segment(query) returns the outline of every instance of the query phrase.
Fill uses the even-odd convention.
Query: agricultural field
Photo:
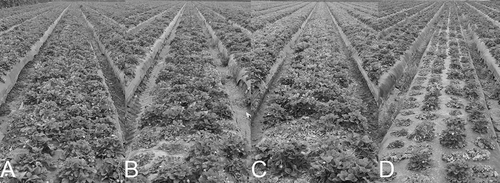
[[[68,183],[73,182],[179,183],[190,182],[210,183],[229,182],[233,183],[350,182],[439,183],[500,182],[500,30],[500,2],[400,1],[364,2],[258,1],[137,1],[115,2],[78,1],[41,3],[0,9],[0,171],[0,182]]]

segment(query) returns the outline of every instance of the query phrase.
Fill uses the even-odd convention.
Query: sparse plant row
[[[500,181],[499,177],[493,174],[500,168],[496,165],[498,153],[498,143],[489,137],[494,137],[492,125],[487,112],[485,100],[482,88],[471,58],[472,54],[464,38],[463,33],[465,32],[459,23],[457,7],[453,6],[452,8],[454,16],[450,25],[453,29],[451,36],[454,37],[454,41],[450,43],[450,47],[457,51],[449,50],[452,57],[452,61],[456,63],[454,67],[458,67],[461,62],[461,68],[454,68],[460,70],[451,73],[447,76],[459,79],[461,71],[466,84],[461,89],[463,97],[468,100],[467,106],[461,106],[466,110],[468,125],[471,133],[467,134],[466,145],[468,147],[474,146],[473,148],[469,148],[464,152],[456,152],[449,154],[443,154],[442,160],[447,162],[447,179],[450,181],[472,181],[476,182],[481,181],[491,181],[496,182]],[[475,164],[466,162],[466,161],[481,162],[481,164],[475,163]],[[471,177],[472,174],[479,174],[480,176]],[[452,142],[456,144],[461,142],[457,139],[455,139],[460,142]],[[456,136],[456,134],[451,134],[451,136]]]
[[[410,9],[409,10],[397,13],[389,17],[383,18],[378,19],[375,23],[376,24],[371,25],[375,30],[380,31],[386,31],[386,29],[390,28],[397,25],[399,23],[406,20],[416,14],[420,12],[425,11],[434,4],[438,4],[435,2],[428,2],[423,5]]]
[[[325,4],[320,2],[311,16],[294,46],[292,56],[288,58],[277,82],[275,87],[270,91],[263,107],[264,113],[264,129],[265,137],[256,147],[257,154],[253,161],[261,160],[267,163],[268,172],[266,177],[259,179],[259,182],[268,182],[279,177],[282,181],[293,180],[308,182],[340,182],[345,181],[362,182],[372,181],[376,179],[376,163],[372,161],[375,157],[375,146],[369,137],[365,135],[367,131],[367,118],[361,115],[362,111],[366,110],[366,106],[357,94],[357,82],[353,79],[348,58],[342,48],[342,42]],[[347,166],[340,165],[348,162],[353,163]],[[347,137],[339,139],[337,135]]]
[[[369,58],[365,63],[364,67],[368,68],[369,73],[371,74],[370,79],[379,80],[382,75],[387,76],[387,72],[399,72],[397,71],[391,70],[396,63],[404,57],[407,51],[411,51],[415,52],[421,44],[424,43],[428,32],[423,32],[433,28],[427,26],[434,26],[432,23],[438,15],[440,10],[441,9],[446,6],[444,2],[436,2],[424,11],[419,12],[407,19],[396,27],[395,26],[393,31],[381,34],[376,44],[376,49],[377,51],[374,56]],[[380,84],[385,84],[385,77],[383,81],[373,81],[380,86]]]
[[[17,65],[25,58],[30,51],[32,46],[42,37],[47,30],[61,14],[67,6],[61,6],[56,7],[53,11],[40,15],[30,21],[24,23],[19,26],[15,29],[0,36],[0,55],[2,55],[0,62],[0,66],[1,82],[5,84],[5,79],[11,79],[9,75],[12,70]]]
[[[127,85],[136,77],[136,73],[137,67],[143,63],[148,56],[154,56],[149,54],[151,54],[152,48],[157,40],[176,15],[182,6],[181,4],[176,4],[168,9],[166,13],[156,19],[147,26],[135,34],[127,34],[125,29],[111,23],[104,17],[90,10],[86,7],[81,8],[85,14],[92,25],[93,25],[101,43],[104,45],[105,49],[115,67],[124,74],[124,84]]]
[[[498,177],[493,174],[500,167],[496,167],[496,159],[491,159],[497,152],[493,150],[499,146],[490,138],[492,130],[491,125],[484,112],[484,100],[481,96],[481,87],[478,82],[474,67],[470,63],[469,51],[464,39],[457,14],[457,8],[452,4],[446,4],[451,8],[442,10],[450,15],[449,23],[443,25],[443,19],[438,23],[439,31],[437,35],[439,39],[434,39],[430,46],[438,44],[436,53],[429,49],[427,55],[434,53],[434,59],[425,59],[420,68],[418,76],[414,79],[412,89],[408,94],[409,98],[405,102],[403,110],[386,137],[386,141],[382,146],[382,159],[394,162],[399,162],[405,159],[409,159],[408,163],[398,163],[395,169],[401,169],[392,180],[396,182],[429,181],[431,177],[440,182],[499,181]],[[431,169],[429,177],[414,175]],[[425,95],[421,91],[428,75],[428,81]],[[419,106],[418,101],[423,101],[419,112],[413,110]],[[424,121],[415,125],[414,120]],[[482,176],[470,176],[478,173]],[[404,137],[414,140],[409,142]],[[429,60],[435,60],[431,65]],[[406,147],[404,151],[397,150]],[[443,154],[436,154],[436,152],[443,152]],[[444,164],[439,162],[434,161],[444,161]],[[437,142],[441,146],[436,146]],[[439,165],[444,167],[435,167]]]
[[[199,182],[224,182],[229,181],[242,182],[247,174],[244,162],[246,156],[244,140],[236,133],[237,127],[230,123],[233,115],[229,107],[228,95],[222,91],[220,74],[215,71],[209,51],[211,36],[204,33],[204,23],[199,17],[194,5],[190,3],[186,6],[176,31],[176,35],[170,45],[170,55],[165,62],[165,67],[160,72],[156,80],[156,84],[150,95],[154,97],[152,106],[148,106],[139,120],[138,133],[132,145],[132,150],[138,151],[131,159],[144,161],[139,168],[140,174],[135,180],[140,182],[146,180],[149,176],[154,175],[152,181],[173,182],[180,181]],[[152,153],[154,158],[147,158]],[[202,167],[201,163],[207,165]]]
[[[252,11],[251,16],[252,18],[257,17],[268,14],[281,10],[295,6],[305,3],[306,2],[296,2],[292,3],[286,3],[288,4],[281,3],[283,6],[272,7],[272,8],[262,10],[258,11]],[[252,7],[253,9],[253,6]]]
[[[307,2],[306,3],[302,3],[283,9],[259,16],[250,18],[251,23],[249,26],[249,31],[254,32],[265,28],[266,26],[271,25],[280,20],[288,17],[291,16],[297,12],[302,12],[303,10],[308,8],[313,3]]]
[[[4,34],[5,32],[11,29],[15,26],[35,18],[40,15],[47,12],[48,11],[52,10],[58,6],[56,5],[49,5],[51,6],[44,5],[46,6],[39,7],[35,9],[26,9],[25,13],[16,14],[5,18],[4,19],[0,19],[0,35]]]
[[[443,11],[436,17],[436,21],[433,23],[429,23],[428,25],[431,29],[426,33],[431,35],[431,38],[429,38],[429,42],[426,45],[426,42],[422,43],[415,53],[411,59],[406,61],[406,67],[401,77],[397,82],[395,86],[400,92],[405,93],[409,90],[411,85],[411,81],[416,77],[418,77],[418,72],[420,71],[419,66],[422,62],[426,63],[437,58],[436,53],[435,55],[437,43],[443,40],[441,36],[443,28],[446,29],[447,25],[447,21],[448,14],[444,11],[448,7],[444,7]],[[429,70],[431,68],[425,68],[425,70]]]
[[[397,164],[395,165],[399,170],[393,178],[393,182],[411,182],[416,172],[424,171],[432,166],[432,156],[436,151],[435,147],[429,145],[436,137],[436,126],[435,121],[440,117],[435,113],[439,109],[439,98],[442,94],[442,79],[440,75],[444,68],[444,57],[446,57],[446,45],[446,34],[449,12],[447,7],[441,13],[440,19],[438,23],[440,28],[436,37],[441,39],[433,39],[426,54],[431,59],[426,59],[420,64],[418,76],[413,80],[411,89],[404,101],[402,110],[394,122],[382,145],[380,154],[382,160],[387,160]],[[408,163],[400,163],[405,159],[409,159]],[[424,176],[417,179],[430,179]],[[442,179],[436,177],[438,181]]]
[[[230,21],[234,22],[244,28],[250,30],[251,26],[252,26],[250,18],[251,16],[250,6],[251,6],[250,2],[213,2],[211,3],[205,3],[205,5],[209,6],[211,9],[220,14]]]
[[[12,178],[4,178],[4,180],[36,181],[41,182],[68,182],[72,180],[95,182],[104,180],[115,182],[124,178],[114,172],[121,169],[120,159],[123,152],[117,123],[110,98],[110,94],[107,90],[100,73],[99,64],[88,41],[92,36],[91,32],[81,30],[88,30],[86,23],[77,7],[72,5],[66,12],[40,53],[35,59],[28,76],[24,80],[24,88],[26,92],[21,98],[23,104],[20,110],[14,111],[9,115],[12,119],[12,124],[1,144],[2,158],[8,158],[13,165],[15,172],[19,172],[20,177]]]
[[[400,1],[402,2],[384,2],[378,3],[379,18],[380,17],[385,17],[392,16],[402,11],[406,11],[404,10],[415,8],[423,5],[428,3],[424,2],[418,2],[420,1],[414,2],[404,2]]]
[[[163,6],[166,2],[151,1],[153,2],[139,2],[129,3],[130,6],[123,5],[112,7],[101,6],[102,3],[89,3],[88,6],[114,20],[121,25],[123,25],[127,29],[136,25],[141,22],[134,22],[135,18],[130,20],[129,18],[140,13],[148,11],[157,7],[158,6]],[[168,8],[167,6],[163,8]]]
[[[14,16],[18,16],[34,11],[52,6],[54,4],[42,3],[38,3],[40,4],[36,4],[30,5],[20,6],[8,8],[3,8],[1,12],[0,13],[0,22],[5,20],[7,18]]]

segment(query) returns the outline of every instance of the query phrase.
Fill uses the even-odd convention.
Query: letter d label
[[[392,176],[394,171],[394,167],[392,163],[393,162],[387,161],[380,161],[380,177],[388,177]],[[389,175],[383,175],[383,165],[384,163],[388,163],[390,165],[391,169],[391,171]]]
[[[138,172],[136,168],[137,168],[137,163],[134,161],[125,161],[125,177],[129,178],[136,177],[138,174]],[[128,171],[131,170],[135,172],[135,174],[134,175],[130,175],[129,176]],[[130,168],[128,167],[129,163],[135,164],[134,165],[134,167]]]

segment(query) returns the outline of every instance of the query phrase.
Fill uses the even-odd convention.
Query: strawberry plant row
[[[135,91],[140,83],[153,63],[153,61],[163,46],[166,39],[170,34],[174,26],[177,22],[184,9],[185,5],[179,4],[170,8],[161,16],[155,19],[155,20],[135,34],[131,35],[127,34],[125,38],[129,45],[141,47],[147,52],[145,55],[135,55],[135,59],[126,58],[125,63],[121,63],[119,67],[123,66],[128,69],[127,64],[133,65],[138,64],[133,72],[135,77],[130,82],[127,77],[127,72],[125,72],[125,79],[126,83],[125,98],[128,103],[134,95]]]
[[[340,6],[348,13],[353,17],[357,19],[367,25],[371,28],[373,29],[374,25],[376,25],[376,21],[377,22],[379,21],[374,17],[369,14],[365,13],[354,8],[348,5],[345,5],[348,3],[341,3]]]
[[[91,45],[87,40],[92,36],[90,32],[79,32],[87,28],[81,13],[76,6],[71,6],[63,16],[61,23],[57,24],[53,35],[48,39],[41,52],[34,60],[32,71],[27,78],[23,78],[26,92],[21,98],[24,105],[19,110],[13,111],[9,116],[13,120],[1,145],[2,154],[7,154],[5,158],[9,159],[15,170],[20,177],[6,179],[13,180],[47,182],[69,182],[70,180],[87,181],[91,182],[106,179],[110,181],[116,181],[120,178],[118,174],[112,175],[120,168],[118,159],[123,151],[117,127],[117,121],[113,118],[114,114],[110,95],[99,73],[100,69],[93,53]]]
[[[48,6],[44,7],[40,7],[39,9],[31,10],[27,10],[27,12],[21,14],[10,16],[6,18],[0,20],[0,35],[2,35],[12,30],[17,27],[21,24],[25,22],[28,22],[34,19],[38,16],[42,14],[55,8],[55,6]]]
[[[265,93],[267,86],[275,75],[275,73],[282,62],[286,54],[283,50],[288,45],[293,44],[292,40],[297,38],[297,33],[304,25],[307,19],[311,14],[317,3],[310,3],[310,4],[286,17],[266,26],[266,27],[253,33],[252,46],[253,51],[251,56],[252,60],[249,67],[247,67],[248,71],[248,79],[251,83],[251,89],[250,94],[261,94]],[[250,101],[254,112],[259,102]],[[259,99],[259,95],[251,100]]]
[[[106,18],[84,7],[82,10],[85,14],[89,22],[96,32],[96,39],[102,43],[101,49],[107,56],[116,74],[120,79],[125,92],[127,101],[129,100],[140,81],[144,76],[145,72],[162,45],[164,40],[169,34],[172,28],[179,16],[181,7],[180,5],[176,5],[168,9],[166,13],[156,19],[146,27],[135,34],[128,34],[125,29],[122,29],[114,24],[110,23]]]
[[[116,8],[103,6],[101,4],[103,3],[89,3],[89,7],[108,17],[124,27],[124,28],[128,29],[134,26],[140,22],[133,22],[134,19],[130,19],[128,18],[143,12],[146,12],[156,7],[166,3],[160,2],[131,2],[125,5],[120,3]]]
[[[290,5],[298,4],[298,2],[285,2],[267,1],[251,1],[251,12],[265,11],[269,9],[281,7],[292,6]]]
[[[472,3],[467,3],[467,5],[471,6],[471,8],[475,10],[485,17],[494,25],[491,26],[495,26],[500,27],[500,12],[497,12],[490,9],[480,4]]]
[[[439,40],[431,45],[437,44],[436,58],[432,64],[424,63],[405,102],[404,110],[395,122],[385,139],[381,152],[383,160],[389,160],[393,162],[398,162],[395,168],[400,170],[396,175],[394,182],[411,181],[463,182],[492,181],[498,181],[498,177],[489,175],[497,170],[498,152],[493,150],[497,148],[498,144],[490,138],[494,132],[491,125],[491,121],[486,117],[483,92],[479,84],[475,69],[471,62],[467,45],[462,32],[457,14],[457,8],[451,3],[447,3],[444,11],[450,16],[446,20],[446,27],[440,22]],[[481,176],[471,177],[473,172],[484,174]],[[408,136],[398,132],[406,128]],[[420,90],[424,89],[417,86],[427,86],[425,94]],[[395,146],[397,140],[401,145]],[[420,111],[415,108],[420,106]]]
[[[420,60],[421,55],[425,49],[425,45],[429,42],[431,35],[430,33],[435,30],[433,29],[441,11],[445,7],[444,3],[436,3],[429,8],[412,16],[399,25],[393,32],[386,32],[380,35],[377,45],[380,50],[382,50],[375,55],[380,59],[378,62],[372,62],[371,67],[380,68],[381,75],[378,83],[379,89],[379,96],[383,99],[387,98],[400,79],[404,76],[403,72],[411,66],[414,65],[414,60]]]
[[[292,48],[294,53],[288,58],[280,77],[275,84],[276,86],[270,91],[264,105],[264,122],[265,138],[256,145],[257,154],[253,159],[263,161],[267,164],[268,172],[262,182],[270,182],[278,177],[283,181],[295,180],[301,182],[322,182],[327,181],[338,182],[347,181],[358,182],[373,181],[376,177],[376,164],[372,160],[375,156],[374,150],[375,146],[367,136],[362,136],[366,133],[367,119],[361,115],[361,111],[366,110],[366,106],[357,94],[357,84],[350,72],[348,59],[342,48],[339,35],[327,8],[324,3],[319,3],[304,28],[296,43]],[[345,167],[340,165],[348,162],[353,163]]]
[[[180,2],[170,2],[166,3],[158,4],[157,7],[151,10],[141,13],[128,17],[126,23],[125,21],[125,26],[129,28],[127,32],[132,33],[136,32],[147,25],[152,21],[157,18],[163,15],[169,8],[183,3]]]
[[[247,35],[247,37],[251,37],[252,35],[252,33],[247,29],[243,27],[237,23],[228,18],[227,18],[224,16],[215,11],[204,3],[199,3],[202,5],[208,8],[208,11],[210,11],[214,14],[220,18],[224,19],[226,21],[233,26],[239,29]]]
[[[438,57],[438,53],[442,54],[446,54],[441,45],[446,43],[445,36],[445,32],[447,28],[449,12],[446,7],[442,12],[438,24],[439,30],[433,37],[418,68],[419,71],[417,76],[412,82],[410,91],[404,99],[401,111],[394,121],[382,143],[380,155],[382,156],[381,160],[388,160],[395,164],[395,169],[401,171],[397,171],[395,177],[401,181],[405,178],[400,175],[407,176],[406,180],[418,178],[418,176],[410,176],[414,174],[406,170],[405,163],[398,163],[418,152],[427,154],[423,157],[428,159],[430,155],[428,151],[432,149],[422,146],[415,146],[407,137],[412,137],[413,139],[426,140],[421,137],[434,138],[434,130],[435,124],[427,122],[426,124],[422,121],[435,120],[439,117],[436,113],[422,112],[417,109],[423,100],[422,96],[424,92],[424,86],[428,86],[434,84],[442,83],[442,78],[438,75],[434,75],[434,79],[430,80],[431,68],[443,65],[442,57]],[[416,131],[416,126],[420,124],[420,134],[414,133],[410,130]],[[432,130],[426,133],[426,127]],[[442,68],[435,71],[442,71]],[[442,94],[439,90],[437,94]],[[401,148],[406,146],[406,150]],[[386,151],[387,154],[381,153]],[[439,59],[441,61],[435,61]],[[440,89],[435,87],[433,88]]]
[[[205,10],[204,13],[197,8],[200,14],[201,19],[205,22],[205,25],[212,38],[212,43],[210,51],[214,60],[214,64],[219,72],[226,75],[225,76],[222,81],[224,91],[228,93],[228,97],[230,101],[230,106],[234,115],[233,122],[239,127],[241,135],[246,139],[246,150],[250,150],[251,144],[251,127],[248,110],[241,101],[245,99],[244,92],[243,92],[241,83],[245,82],[243,78],[238,78],[237,73],[241,68],[237,62],[248,62],[249,60],[248,56],[251,50],[251,45],[250,38],[247,34],[243,33],[241,28],[234,25],[227,20],[208,8],[200,7],[200,8]],[[228,81],[228,79],[232,77],[233,77],[233,81]],[[220,41],[219,36],[224,40]],[[228,49],[230,49],[231,53],[228,53]],[[212,44],[218,44],[216,46]]]
[[[304,2],[299,2],[301,3],[296,3],[284,4],[286,5],[271,8],[259,11],[252,11],[251,16],[252,17],[256,17],[268,14],[282,10],[292,7],[302,4],[304,4]]]
[[[0,55],[3,55],[0,65],[1,80],[0,87],[0,103],[4,102],[7,95],[15,84],[22,69],[26,64],[32,60],[51,33],[66,9],[62,6],[58,6],[54,11],[38,16],[33,20],[21,25],[16,29],[0,36],[0,45],[3,49],[0,50]]]
[[[496,2],[480,2],[480,4],[486,5],[488,7],[494,10],[500,11],[500,3]]]
[[[412,9],[423,5],[428,3],[424,2],[379,2],[378,5],[379,16],[380,18],[392,16],[398,13]]]
[[[407,20],[420,12],[426,11],[427,9],[432,8],[434,4],[437,4],[434,2],[429,2],[424,4],[408,10],[403,12],[397,13],[392,16],[378,19],[378,20],[374,26],[373,26],[375,30],[380,31],[385,31],[389,32],[394,28],[401,22],[403,22],[407,21]]]
[[[472,23],[469,32],[471,32],[472,38],[474,42],[474,46],[481,54],[481,58],[485,60],[490,69],[497,78],[500,78],[500,63],[497,61],[500,60],[500,53],[497,53],[500,48],[497,43],[500,39],[495,35],[500,34],[500,26],[492,25],[492,20],[487,17],[478,10],[467,4],[463,4],[460,7],[462,12],[464,17],[465,15],[468,19],[463,22],[468,22]],[[462,26],[467,26],[466,24]]]
[[[500,66],[500,46],[497,44],[500,42],[500,38],[496,34],[500,29],[500,17],[496,18],[495,20],[491,18],[492,16],[487,15],[482,12],[476,8],[472,8],[477,10],[478,12],[489,20],[489,24],[490,25],[483,25],[488,22],[488,21],[484,21],[484,17],[481,22],[476,22],[477,28],[478,30],[476,31],[480,40],[477,40],[484,43],[478,43],[478,47],[483,47],[479,49],[484,53],[482,54],[486,57],[493,57],[487,59],[492,62],[492,66],[496,66],[496,67]],[[483,27],[487,27],[491,30],[486,31],[484,30],[480,30]],[[475,19],[479,19],[481,18],[476,16]],[[485,50],[484,47],[488,47]],[[485,55],[487,54],[488,56]]]
[[[330,13],[335,25],[337,28],[342,40],[348,49],[352,58],[356,62],[357,68],[361,73],[374,99],[378,101],[378,91],[373,83],[369,78],[367,71],[362,67],[362,59],[375,52],[372,48],[371,44],[375,41],[375,32],[366,25],[360,22],[352,17],[345,11],[336,4],[326,3],[329,7]],[[357,51],[361,51],[361,54]]]
[[[286,18],[290,16],[296,12],[300,12],[307,8],[312,3],[302,3],[293,6],[266,14],[260,16],[254,17],[251,18],[251,23],[249,26],[249,30],[252,32],[256,32],[256,31],[264,28],[268,25],[273,24],[279,20]]]
[[[500,26],[500,11],[492,9],[491,8],[484,5],[480,3],[472,2],[467,4],[470,5],[476,9],[481,13],[485,15],[490,18],[491,18],[492,22],[498,26],[499,24]]]
[[[23,6],[19,6],[8,8],[3,8],[1,12],[0,13],[0,21],[4,21],[4,19],[13,16],[18,16],[24,14],[28,12],[34,11],[40,9],[44,9],[44,8],[52,6],[52,4],[44,3],[41,3],[37,4]]]
[[[170,54],[156,80],[156,85],[151,94],[154,98],[152,106],[148,106],[139,120],[138,135],[132,144],[132,149],[138,152],[131,154],[131,159],[136,160],[141,157],[149,157],[138,170],[145,173],[139,175],[143,179],[154,174],[152,182],[159,181],[168,182],[173,181],[206,182],[210,180],[217,182],[228,180],[239,182],[245,173],[243,160],[247,154],[242,150],[245,146],[243,139],[236,132],[236,127],[229,122],[233,115],[229,107],[228,95],[221,88],[221,79],[212,64],[212,58],[208,51],[210,44],[210,36],[204,32],[204,22],[198,17],[198,13],[193,4],[188,3],[181,17],[175,36],[170,45]],[[201,164],[209,165],[205,167],[197,166]],[[146,155],[153,152],[154,156]]]
[[[241,68],[250,66],[250,60],[249,56],[251,49],[251,38],[240,29],[236,27],[231,24],[225,19],[218,16],[213,12],[209,9],[204,7],[200,7],[200,11],[207,20],[207,24],[209,24],[210,28],[213,32],[218,46],[219,51],[222,55],[223,65],[228,65],[231,61],[231,65],[235,65],[233,67],[237,67]],[[235,68],[233,72],[233,76],[235,76],[237,82],[246,82],[245,78],[241,78],[237,77],[241,70],[237,68]]]
[[[375,15],[378,14],[378,10],[376,6],[376,3],[362,2],[363,3],[345,2],[341,3],[351,8],[355,11],[358,11],[355,13],[360,13],[368,16],[371,18],[376,18]],[[367,7],[365,6],[370,6],[371,5],[374,7]]]
[[[130,21],[133,26],[128,29],[127,33],[131,34],[135,34],[141,30],[142,28],[146,27],[158,18],[163,16],[166,13],[172,10],[168,7],[173,7],[177,6],[182,3],[177,2],[173,2],[173,3],[164,4],[159,7],[141,14],[139,15],[133,16],[131,21]]]
[[[214,11],[220,14],[230,21],[248,30],[250,29],[251,25],[250,16],[251,18],[250,9],[250,3],[248,2],[213,2],[209,3],[203,3],[212,9]]]
[[[376,12],[376,14],[374,14],[375,17],[377,13],[378,15],[379,9],[379,4],[375,2],[350,2],[350,4],[357,5],[355,6],[362,7],[367,10]]]

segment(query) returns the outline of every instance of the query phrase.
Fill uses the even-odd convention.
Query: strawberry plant
[[[462,148],[466,146],[466,135],[464,132],[464,130],[462,130],[457,127],[454,127],[446,129],[442,132],[440,139],[440,144],[447,148],[456,149]]]
[[[296,143],[293,143],[286,146],[278,151],[271,154],[270,158],[267,162],[267,167],[269,167],[273,175],[288,177],[287,176],[296,177],[304,173],[310,166],[307,159],[305,155],[301,153],[304,149],[304,146],[301,146]]]
[[[482,137],[477,137],[475,141],[474,140],[474,144],[478,147],[482,149],[493,150],[495,149],[494,145],[490,139]]]
[[[438,118],[438,115],[437,114],[426,111],[423,112],[416,116],[417,119],[422,120],[434,120]]]
[[[417,142],[430,141],[432,141],[433,140],[435,136],[434,129],[435,124],[432,122],[426,121],[416,126],[415,131],[408,136],[408,139],[411,139]]]
[[[432,158],[431,160],[432,153],[432,149],[428,148],[422,148],[424,149],[419,149],[413,152],[413,154],[409,161],[409,162],[407,166],[408,170],[415,171],[422,171],[427,169],[432,166]]]
[[[453,83],[450,85],[446,86],[446,90],[445,88],[444,92],[449,95],[462,96],[463,94],[463,89],[457,84],[453,84]]]
[[[487,150],[482,150],[475,148],[471,148],[473,149],[467,149],[466,152],[468,156],[468,159],[472,159],[474,161],[482,161],[489,160],[490,158],[490,152]]]
[[[394,123],[396,127],[410,126],[413,122],[411,119],[395,119]]]
[[[390,143],[389,144],[387,147],[387,148],[392,149],[396,148],[400,148],[404,146],[404,142],[400,140],[395,140],[397,141],[394,141]]]
[[[455,117],[463,114],[462,113],[460,110],[453,110],[448,113],[452,116],[456,116]]]
[[[470,181],[471,175],[472,175],[472,171],[471,166],[464,161],[461,160],[447,164],[446,168],[447,180],[453,183],[461,183]]]
[[[460,109],[464,108],[464,105],[457,100],[450,100],[449,102],[445,104],[447,108],[448,107],[454,109]]]
[[[408,130],[407,132],[406,128],[402,128],[402,129],[391,132],[389,133],[392,135],[396,137],[400,137],[409,135],[408,134]]]
[[[402,116],[406,116],[415,114],[415,112],[411,110],[403,110],[405,111],[401,111],[400,113]]]

